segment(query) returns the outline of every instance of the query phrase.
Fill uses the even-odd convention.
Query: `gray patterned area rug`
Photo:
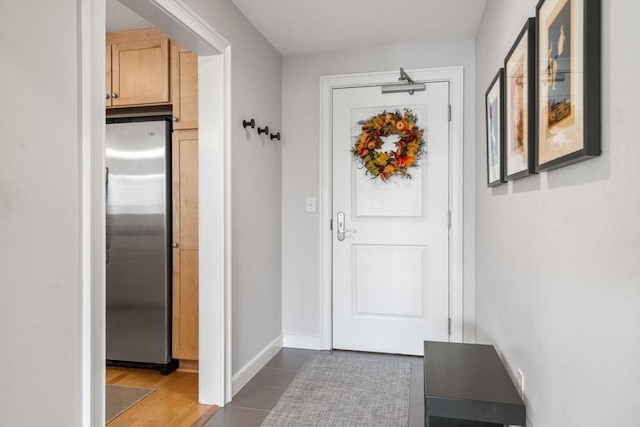
[[[108,423],[156,390],[153,388],[147,388],[124,386],[108,384],[106,386],[106,408],[105,406],[106,423]]]
[[[411,367],[409,362],[400,360],[372,358],[353,356],[317,355],[310,358],[305,364],[262,424],[263,427],[333,426],[346,427],[369,427],[373,426],[404,427],[408,426]]]

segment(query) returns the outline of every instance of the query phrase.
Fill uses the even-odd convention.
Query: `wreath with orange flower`
[[[358,123],[362,128],[361,134],[356,137],[355,143],[351,150],[353,156],[373,179],[379,178],[385,182],[393,176],[400,176],[404,178],[412,178],[408,171],[410,167],[415,167],[419,159],[426,153],[425,149],[424,130],[417,126],[417,116],[409,109],[405,109],[403,113],[399,111],[393,112],[384,111]],[[390,136],[396,134],[399,138],[395,143],[395,151],[382,151],[381,148],[384,142],[381,138]]]

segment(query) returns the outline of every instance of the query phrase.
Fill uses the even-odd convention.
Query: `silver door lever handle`
[[[339,212],[337,218],[337,238],[339,241],[343,241],[345,237],[345,233],[350,232],[355,234],[357,230],[353,229],[345,229],[345,216],[343,212]]]

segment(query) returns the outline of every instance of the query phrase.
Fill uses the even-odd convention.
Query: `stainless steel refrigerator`
[[[106,127],[106,167],[105,172],[106,194],[106,352],[108,365],[154,368],[168,374],[175,366],[171,356],[171,169],[170,149],[171,121],[166,117],[145,117],[147,118],[108,119]]]

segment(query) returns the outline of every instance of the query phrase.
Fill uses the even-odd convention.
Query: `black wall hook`
[[[258,127],[257,131],[259,135],[263,133],[266,134],[270,133],[269,132],[269,130],[268,126],[263,127],[265,128],[260,128]]]
[[[270,134],[270,138],[271,140],[276,139],[277,139],[279,142],[281,138],[280,133],[280,132],[275,133],[277,134]]]
[[[255,128],[255,121],[256,120],[252,119],[249,121],[243,120],[243,127],[246,128],[249,126],[252,128]]]

